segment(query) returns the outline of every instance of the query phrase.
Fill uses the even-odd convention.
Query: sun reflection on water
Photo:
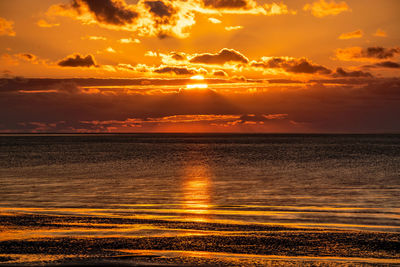
[[[200,221],[208,221],[209,217],[209,211],[211,207],[211,184],[210,171],[206,166],[202,165],[190,165],[185,168],[182,186],[183,199],[182,203],[183,203],[182,207],[189,216],[189,220]]]

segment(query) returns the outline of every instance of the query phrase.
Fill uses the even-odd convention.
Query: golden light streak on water
[[[185,213],[187,213],[195,215],[195,221],[208,221],[210,210],[212,207],[210,192],[211,187],[210,172],[206,166],[197,164],[196,163],[192,165],[189,164],[184,171],[184,175],[183,179],[182,188],[183,198],[182,203],[183,203],[182,207]]]

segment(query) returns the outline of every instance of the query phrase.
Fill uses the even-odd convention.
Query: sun
[[[203,75],[196,75],[189,78],[194,81],[194,83],[190,83],[186,85],[186,89],[204,89],[208,88],[208,84],[205,82],[204,81],[205,79]]]

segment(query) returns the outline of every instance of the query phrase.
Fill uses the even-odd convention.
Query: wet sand
[[[85,216],[70,216],[11,213],[3,213],[0,217],[0,265],[10,266],[17,265],[51,265],[72,266],[81,265],[96,266],[100,265],[137,266],[145,265],[200,266],[222,265],[226,266],[297,265],[363,265],[400,265],[400,233],[364,231],[353,231],[337,229],[308,228],[258,224],[236,224],[144,219]],[[133,235],[121,235],[127,228],[136,229],[142,226],[155,231]],[[109,235],[100,235],[104,230]],[[168,229],[173,234],[167,235]]]

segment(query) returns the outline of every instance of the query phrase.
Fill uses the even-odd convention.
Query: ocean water
[[[146,134],[84,135],[0,135],[0,214],[5,222],[1,229],[0,242],[69,238],[82,239],[126,238],[130,240],[141,238],[212,237],[224,235],[251,237],[256,231],[269,231],[270,227],[281,227],[295,231],[331,231],[338,233],[345,231],[377,233],[398,236],[400,228],[400,135],[335,135],[277,134]],[[63,253],[51,253],[53,258],[44,257],[44,253],[6,251],[11,245],[0,245],[0,257],[18,262],[38,262],[34,255],[42,255],[41,260],[53,260]],[[192,246],[187,251],[233,252],[229,249],[197,249]],[[395,250],[389,253],[400,253],[400,243],[396,243]],[[276,252],[272,255],[299,256],[293,254]],[[267,254],[249,249],[251,255]],[[162,251],[173,251],[172,247],[164,246]],[[321,256],[320,253],[308,253],[307,256]],[[364,257],[363,252],[350,257]],[[146,250],[161,251],[149,246]],[[339,256],[333,252],[327,256]]]

